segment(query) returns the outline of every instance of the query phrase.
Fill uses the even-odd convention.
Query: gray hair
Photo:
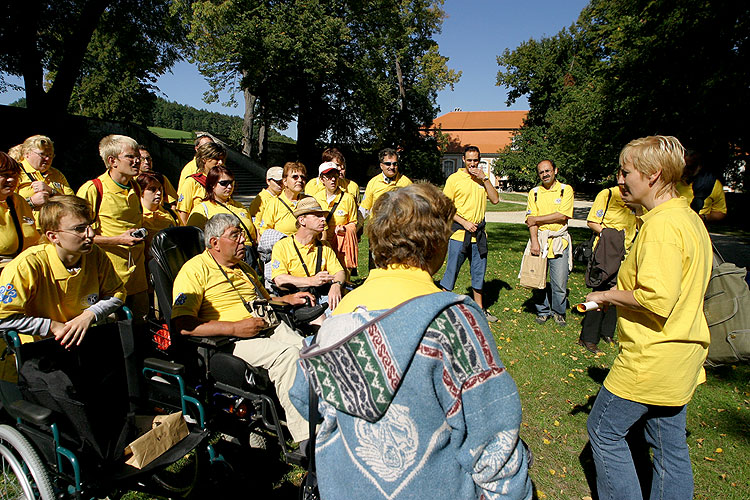
[[[222,236],[228,227],[229,228],[240,227],[240,221],[238,217],[232,214],[221,213],[213,216],[207,221],[204,230],[204,240],[206,248],[212,247],[210,242],[211,238],[218,238]]]

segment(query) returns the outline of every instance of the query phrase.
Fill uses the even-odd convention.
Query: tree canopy
[[[686,147],[702,151],[714,169],[720,172],[734,161],[747,158],[749,129],[743,124],[750,110],[750,87],[747,83],[747,69],[750,65],[750,4],[728,0],[635,0],[628,2],[613,0],[592,0],[573,25],[554,36],[528,41],[498,57],[499,70],[497,84],[509,87],[508,105],[523,95],[528,95],[530,110],[525,124],[497,162],[497,168],[518,182],[536,183],[535,165],[543,158],[553,158],[571,183],[602,183],[616,172],[618,151],[631,139],[654,134],[675,135]]]
[[[200,1],[193,4],[191,39],[196,45],[195,59],[212,86],[211,98],[217,98],[220,90],[244,93],[246,104],[246,137],[250,137],[248,125],[258,116],[263,126],[282,125],[295,118],[298,124],[298,151],[302,161],[313,161],[318,140],[340,144],[365,143],[373,147],[406,143],[418,139],[418,128],[432,121],[437,111],[436,92],[457,81],[459,74],[447,68],[447,58],[440,55],[433,35],[439,31],[443,19],[442,0],[322,0],[298,1],[227,0],[222,2]],[[252,149],[248,139],[245,152]]]

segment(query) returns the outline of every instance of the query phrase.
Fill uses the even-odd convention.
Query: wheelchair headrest
[[[191,226],[165,228],[154,236],[151,246],[151,254],[168,281],[173,282],[183,264],[191,258],[205,250],[203,231],[199,228]]]

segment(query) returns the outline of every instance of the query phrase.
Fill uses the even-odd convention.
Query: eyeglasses
[[[240,231],[236,231],[238,232],[233,232],[228,235],[221,235],[222,238],[225,238],[235,242],[240,242],[245,240],[244,232]]]
[[[54,154],[44,154],[37,151],[32,151],[32,153],[33,153],[40,157],[40,159],[49,159],[53,158]]]
[[[234,182],[234,180],[220,180],[216,182],[223,187],[226,187],[233,184]]]
[[[69,228],[56,230],[55,232],[66,232],[78,235],[83,235],[87,234],[90,229],[93,233],[93,229],[90,223],[86,223],[84,224],[80,224],[76,226]]]
[[[304,175],[300,174],[291,174],[290,177],[294,180],[298,180],[300,179],[305,180],[308,178]]]
[[[129,154],[125,154],[121,156],[124,158],[124,159],[136,162],[140,162],[140,156]]]
[[[398,166],[398,161],[390,162],[383,161],[382,164],[388,166]]]

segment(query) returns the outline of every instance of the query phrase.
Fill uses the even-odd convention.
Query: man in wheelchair
[[[243,339],[235,343],[233,354],[252,366],[267,369],[286,417],[287,426],[294,440],[300,442],[308,439],[308,424],[289,401],[288,392],[294,381],[297,361],[303,338],[283,322],[273,328],[253,311],[252,304],[257,299],[269,299],[270,295],[262,286],[256,274],[244,261],[244,235],[238,219],[230,214],[217,214],[207,221],[204,231],[206,250],[185,263],[175,279],[173,289],[172,327],[178,334],[197,336],[229,336]],[[307,292],[296,292],[279,298],[290,305],[301,305],[314,298]]]
[[[297,229],[295,234],[281,240],[273,247],[271,264],[272,270],[272,279],[275,286],[283,290],[308,290],[322,302],[328,302],[330,312],[337,306],[342,296],[346,274],[334,251],[327,242],[320,242],[320,236],[325,228],[328,211],[323,210],[315,198],[308,197],[299,201],[294,213]]]
[[[94,322],[104,319],[123,304],[126,294],[124,286],[105,253],[93,243],[94,232],[91,226],[91,208],[86,200],[70,195],[55,195],[40,210],[40,227],[49,242],[28,248],[5,267],[0,275],[0,328],[17,330],[20,334],[45,336],[51,334],[67,349],[80,345],[87,331]]]

